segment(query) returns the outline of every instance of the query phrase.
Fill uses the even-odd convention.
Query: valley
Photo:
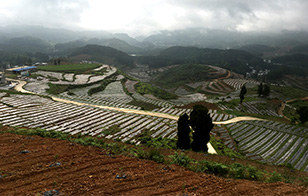
[[[128,193],[141,194],[150,189],[151,194],[177,194],[186,192],[189,195],[199,194],[240,194],[247,190],[245,186],[255,186],[255,189],[251,189],[251,195],[258,195],[260,187],[267,187],[264,191],[274,195],[281,190],[283,194],[295,195],[306,192],[308,175],[308,123],[302,121],[298,108],[308,106],[307,97],[308,82],[304,74],[307,70],[302,64],[295,63],[293,57],[278,58],[268,56],[277,50],[275,48],[265,48],[269,52],[265,58],[271,58],[273,62],[254,54],[265,47],[243,47],[243,50],[198,48],[194,46],[171,46],[170,48],[156,48],[152,50],[134,48],[134,51],[140,53],[132,55],[104,45],[91,42],[59,44],[55,46],[59,51],[47,53],[50,55],[47,60],[19,68],[9,63],[2,75],[2,90],[0,90],[0,126],[3,131],[1,134],[9,138],[14,137],[24,141],[18,134],[34,134],[43,137],[64,139],[72,143],[68,145],[78,145],[78,149],[87,151],[93,149],[106,153],[107,156],[126,156],[119,159],[130,164],[126,167],[133,169],[125,171],[129,181],[136,184],[127,183],[123,178],[120,184],[124,183]],[[115,183],[116,168],[102,157],[103,165],[108,165],[112,174],[96,169],[101,165],[96,162],[86,164],[87,160],[93,160],[100,155],[94,153],[91,157],[79,157],[76,162],[84,162],[75,168],[68,166],[68,159],[72,162],[76,156],[59,160],[48,155],[36,155],[33,156],[46,156],[45,164],[64,164],[63,173],[49,172],[33,159],[32,166],[9,162],[23,169],[16,173],[7,163],[0,162],[0,179],[10,186],[11,183],[24,179],[24,176],[35,176],[35,172],[42,172],[38,179],[45,179],[43,184],[38,184],[31,188],[24,183],[14,192],[12,189],[5,188],[8,194],[29,191],[30,193],[41,193],[55,188],[67,194],[102,193],[102,184],[93,183],[83,178],[82,175],[94,176],[93,173],[98,171],[103,175],[107,175],[108,183]],[[202,105],[208,108],[214,127],[210,133],[209,153],[176,149],[178,120],[182,114],[191,114],[194,105]],[[221,192],[211,189],[207,192],[202,188],[205,175],[216,175],[205,178],[213,181],[212,187],[220,186],[219,180],[222,184],[231,184],[241,190],[222,189]],[[84,186],[77,189],[72,188],[74,183],[67,178],[54,178],[57,175],[67,175],[68,169],[72,172],[72,177],[82,180],[77,184]],[[137,170],[136,164],[148,164],[143,162],[145,158],[158,163],[152,171],[147,170],[148,167]],[[140,172],[146,173],[142,178],[158,172],[153,183],[143,184],[137,176],[140,175]],[[195,173],[190,175],[203,175],[198,182],[188,178],[184,185],[179,180],[188,172]],[[155,185],[161,184],[160,178],[166,178],[166,182],[173,182],[179,184],[171,189]],[[123,189],[115,187],[103,193],[125,194]],[[171,168],[174,173],[166,177],[157,168]],[[9,58],[12,53],[3,53],[3,63],[15,58]],[[112,40],[99,40],[124,44],[124,41]],[[27,173],[26,170],[34,165],[38,166]],[[20,151],[26,150],[24,144],[21,144]],[[236,181],[234,179],[246,179],[252,181]],[[82,149],[83,145],[90,146],[89,149]],[[124,165],[115,160],[114,165]],[[244,87],[246,90],[243,97],[241,93]],[[50,180],[43,176],[51,174]],[[29,152],[34,151],[36,142]],[[46,138],[46,142],[52,145],[52,142]],[[2,161],[8,161],[10,154]],[[80,174],[74,173],[75,170],[80,170]],[[39,60],[33,56],[29,59]],[[63,152],[62,158],[69,150]],[[283,61],[291,63],[286,65]],[[270,184],[280,182],[281,184]],[[12,149],[7,152],[12,153]]]

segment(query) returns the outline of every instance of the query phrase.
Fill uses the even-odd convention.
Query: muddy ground
[[[156,162],[128,157],[110,155],[105,151],[99,148],[83,146],[66,141],[55,139],[48,139],[35,136],[25,136],[3,133],[0,136],[0,195],[41,195],[48,191],[52,191],[61,195],[231,195],[308,195],[308,190],[302,187],[284,183],[263,183],[244,180],[237,180],[221,178],[207,174],[196,173],[175,165],[158,164]]]

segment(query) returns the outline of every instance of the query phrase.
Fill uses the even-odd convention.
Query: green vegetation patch
[[[155,84],[164,88],[169,88],[178,87],[186,84],[195,82],[202,81],[215,78],[216,74],[211,74],[211,72],[216,72],[215,70],[205,65],[197,64],[183,64],[185,65],[180,65],[174,68],[172,68],[166,71],[161,74],[154,80]]]
[[[155,109],[160,108],[160,107],[153,104],[141,101],[135,100],[132,101],[127,104],[136,106],[141,107],[142,110],[146,110],[151,111]]]
[[[270,86],[271,90],[272,90],[282,95],[287,98],[294,99],[296,99],[306,97],[308,96],[308,91],[302,90],[294,87],[282,86]]]
[[[100,133],[103,134],[105,137],[107,135],[114,134],[121,131],[120,127],[118,126],[120,125],[113,125],[107,129],[104,130]]]
[[[69,85],[62,85],[50,83],[48,83],[49,88],[45,91],[48,93],[53,95],[57,95],[69,90]]]
[[[176,99],[177,97],[176,95],[168,92],[164,90],[157,87],[151,85],[147,83],[141,82],[140,82],[136,84],[135,87],[136,92],[142,95],[146,94],[150,94],[153,95],[158,98],[161,99],[167,100],[172,99]]]
[[[218,155],[222,155],[227,156],[233,158],[244,158],[244,156],[238,152],[235,151],[231,149],[224,145],[224,143],[220,140],[218,140],[213,136],[210,137],[210,142],[213,147],[216,151]]]
[[[107,86],[108,85],[116,80],[110,79],[107,79],[103,80],[100,84],[100,86],[93,88],[92,87],[89,91],[88,89],[88,95],[90,96],[98,92],[104,91]]]
[[[61,72],[69,73],[73,73],[77,74],[78,73],[82,73],[88,70],[91,70],[99,67],[102,65],[96,64],[66,64],[64,65],[52,65],[42,66],[38,66],[38,69],[44,71]]]
[[[154,138],[151,136],[151,132],[148,130],[144,130],[138,139],[142,145],[149,147],[157,147],[171,149],[176,149],[176,139],[164,138],[160,137],[156,138]]]

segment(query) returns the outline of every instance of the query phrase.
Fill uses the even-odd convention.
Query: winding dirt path
[[[97,105],[85,103],[78,102],[51,96],[51,99],[55,101],[66,103],[83,106],[88,106],[100,108],[110,110],[123,112],[128,113],[138,114],[163,118],[166,118],[174,120],[178,120],[179,116],[172,115],[161,113],[156,112],[139,110],[123,108],[114,107]],[[262,120],[265,120],[263,119],[253,117],[245,116],[244,116],[242,117],[236,117],[232,119],[225,121],[217,122],[215,121],[212,123],[217,124],[228,124],[237,122],[242,121]],[[23,93],[27,93],[37,95],[41,95],[36,93],[23,89],[23,86],[27,84],[26,83],[25,81],[15,80],[11,80],[19,83],[15,86],[15,90]]]
[[[285,119],[290,120],[287,116],[285,116],[283,112],[287,103],[289,103],[299,100],[305,101],[308,100],[308,97],[302,97],[304,98],[300,98],[288,100],[284,102],[281,102],[281,104],[280,108],[279,108],[277,113],[285,118]]]
[[[78,102],[64,99],[51,96],[51,99],[55,101],[71,104],[82,106],[89,106],[104,109],[128,113],[144,115],[156,117],[165,118],[174,120],[178,120],[178,116],[160,113],[148,111],[137,110],[124,108],[120,108],[107,106],[96,105]],[[215,124],[228,124],[237,122],[241,121],[245,121],[250,120],[248,121],[255,120],[263,120],[265,119],[261,119],[252,117],[237,117],[226,121],[218,122],[212,122]],[[23,89],[23,87],[28,82],[24,81],[16,80],[9,79],[12,81],[17,82],[19,83],[15,86],[15,90],[23,93],[27,93],[36,95],[40,95],[39,94]],[[215,150],[209,142],[208,144],[208,152],[211,154],[217,154]]]

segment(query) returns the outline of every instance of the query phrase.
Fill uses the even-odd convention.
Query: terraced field
[[[184,105],[179,102],[160,100],[150,96],[137,94],[133,86],[138,82],[127,80],[124,87],[131,95],[126,94],[120,81],[125,76],[117,75],[117,79],[106,86],[105,90],[88,96],[88,90],[96,87],[100,84],[95,84],[80,88],[71,90],[72,94],[66,92],[59,95],[60,98],[94,105],[141,110],[141,107],[129,104],[133,100],[148,103],[158,107],[151,112],[173,115],[172,118],[165,118],[161,116],[152,116],[143,114],[131,113],[113,110],[102,109],[88,105],[79,106],[71,104],[56,102],[50,99],[32,95],[9,95],[4,93],[0,94],[0,124],[13,126],[40,127],[49,130],[55,130],[73,134],[86,134],[120,140],[124,142],[128,141],[138,143],[138,137],[142,134],[144,130],[149,130],[152,137],[160,137],[175,138],[177,126],[176,120],[178,116],[184,113],[190,113],[191,109],[182,109],[175,107]],[[219,123],[219,134],[224,136],[227,147],[235,149],[238,144],[239,149],[246,153],[247,157],[254,159],[277,164],[291,164],[297,169],[308,171],[308,130],[303,128],[298,128],[290,125],[269,121],[249,121],[227,124],[228,131]],[[220,92],[238,89],[245,83],[256,85],[255,81],[240,79],[226,79],[216,81],[211,84],[207,82],[213,92]],[[48,76],[53,77],[65,82],[82,83],[91,83],[92,76],[83,75],[81,76],[55,73]],[[263,110],[257,109],[255,106],[263,103],[255,102],[245,102],[243,105],[249,113],[272,116],[278,116],[274,110],[268,108]],[[43,81],[31,81],[25,88],[43,95],[45,91],[48,86],[40,84],[46,84],[45,78]],[[235,116],[224,114],[216,110],[209,110],[212,120],[217,122],[229,120]],[[221,110],[229,109],[226,106],[220,105]],[[110,74],[115,70],[110,66]]]
[[[260,83],[258,82],[253,80],[241,79],[224,79],[223,81],[230,86],[231,86],[235,89],[237,90],[239,89],[245,84],[257,85]]]
[[[226,126],[230,131],[229,133],[238,145],[239,149],[245,152],[247,156],[254,157],[261,160],[265,162],[276,164],[291,164],[295,168],[301,170],[308,171],[308,129],[303,127],[298,127],[282,123],[270,121],[248,121],[244,122],[233,123]]]
[[[120,112],[95,108],[87,106],[79,106],[57,102],[37,96],[27,95],[9,95],[1,94],[0,105],[0,123],[4,125],[32,127],[40,127],[49,130],[54,130],[66,132],[72,134],[88,134],[94,136],[104,136],[109,138],[120,139],[124,141],[134,141],[140,135],[143,130],[147,129],[151,131],[153,137],[165,137],[174,138],[176,134],[176,121],[169,119],[150,117],[145,115],[131,114]],[[120,133],[106,134],[101,133],[114,125],[119,126]]]

